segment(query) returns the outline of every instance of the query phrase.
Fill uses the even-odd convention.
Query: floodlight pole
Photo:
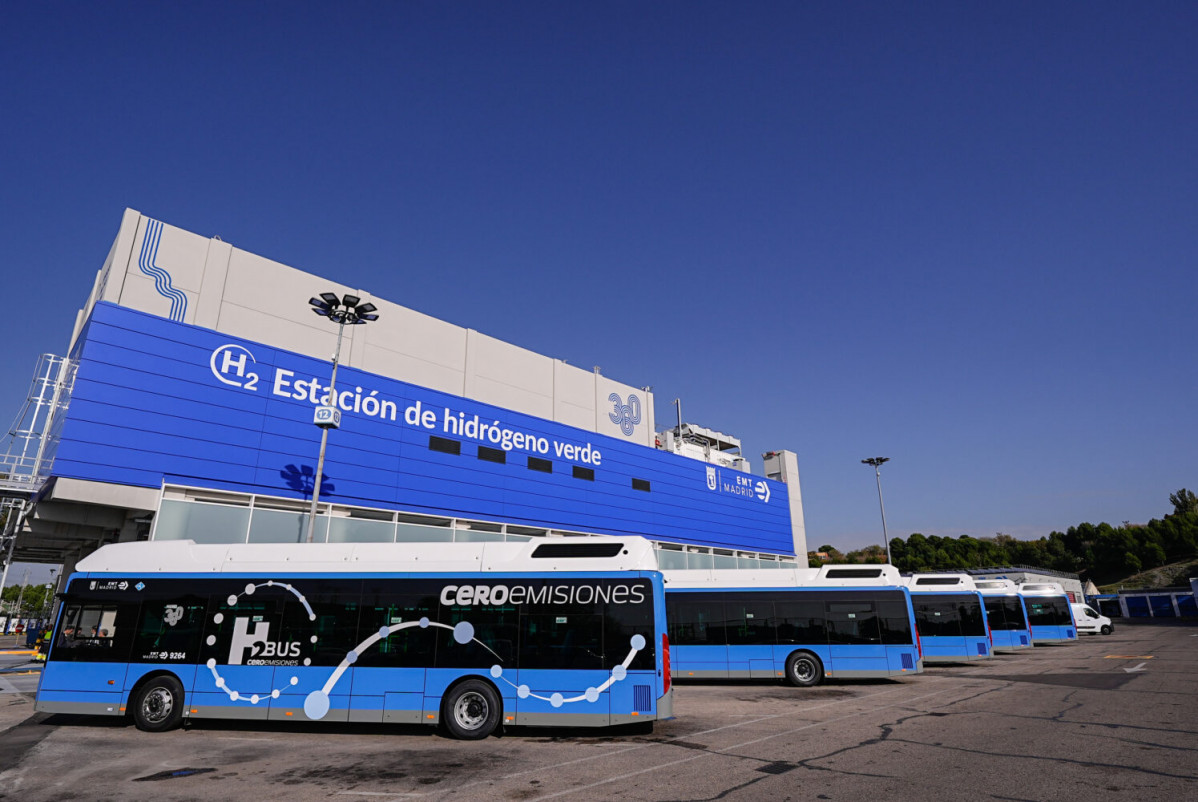
[[[883,529],[887,563],[891,564],[890,546],[887,531],[885,515],[882,492],[880,481],[880,466],[890,459],[887,457],[876,457],[861,460],[862,464],[867,464],[875,467],[876,478]]]
[[[329,427],[322,427],[321,442],[315,476],[308,523],[306,542],[310,543],[314,542],[314,529],[321,486],[321,481],[327,446]],[[335,385],[339,360],[339,356],[346,319],[342,317],[338,322],[338,337],[333,359],[333,367],[330,382],[328,398],[328,405],[338,407]]]
[[[338,337],[333,359],[333,365],[328,394],[315,411],[314,423],[322,429],[320,449],[314,480],[306,539],[309,543],[314,542],[314,529],[322,481],[323,467],[325,460],[329,428],[337,428],[340,423],[340,407],[336,391],[336,379],[345,325],[360,325],[378,319],[377,309],[373,303],[362,303],[358,296],[349,294],[339,297],[333,293],[323,293],[318,297],[310,298],[309,303],[315,313],[332,320],[338,324]]]

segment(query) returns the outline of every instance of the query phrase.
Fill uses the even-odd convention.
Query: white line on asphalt
[[[276,740],[272,738],[250,737],[228,736],[221,736],[216,738],[216,740],[250,741],[259,742],[270,742]]]

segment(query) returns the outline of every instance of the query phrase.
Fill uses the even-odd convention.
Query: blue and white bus
[[[1004,579],[975,579],[974,584],[982,595],[993,645],[994,652],[1014,652],[1032,648],[1031,635],[1027,618],[1027,610],[1014,582]]]
[[[828,678],[883,678],[921,672],[922,662],[909,591],[900,584],[897,570],[890,566],[825,566],[819,569],[665,571],[666,601],[671,649],[671,666],[674,679],[783,679],[795,686],[814,686]]]
[[[1075,642],[1077,638],[1076,627],[1071,607],[1071,600],[1059,583],[1024,583],[1018,587],[1027,611],[1031,640],[1034,645]]]
[[[992,645],[982,598],[976,589],[971,577],[965,574],[915,574],[903,579],[911,591],[917,627],[922,642],[925,662],[929,664],[985,660],[991,657]]]
[[[80,561],[66,588],[35,705],[39,712],[130,716],[140,729],[169,730],[188,718],[441,724],[453,737],[479,740],[505,725],[610,727],[672,717],[663,585],[650,542],[632,538],[541,538],[523,542],[252,545],[197,545],[189,540],[108,545]]]

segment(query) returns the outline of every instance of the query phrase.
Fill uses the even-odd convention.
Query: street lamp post
[[[338,336],[328,394],[324,403],[315,410],[314,423],[322,429],[321,441],[312,494],[306,541],[310,543],[314,541],[314,530],[329,429],[339,427],[340,413],[335,388],[339,356],[345,326],[362,324],[379,319],[373,303],[362,303],[358,296],[347,294],[340,298],[335,293],[323,293],[318,297],[312,297],[309,302],[316,314],[326,317],[338,324]]]
[[[890,459],[887,457],[874,457],[861,460],[862,464],[867,464],[875,467],[875,469],[881,514],[884,538],[884,542],[888,564],[891,563],[890,548],[887,531],[884,507],[880,479],[880,466]]]

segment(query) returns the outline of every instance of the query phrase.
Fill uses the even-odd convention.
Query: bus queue
[[[460,739],[482,739],[507,726],[634,727],[651,731],[654,721],[673,718],[673,681],[778,680],[802,688],[837,679],[885,679],[920,673],[933,664],[975,662],[1038,645],[1076,641],[1077,628],[1068,596],[1057,583],[1016,585],[1006,580],[975,580],[963,573],[901,575],[893,565],[839,565],[786,569],[659,570],[651,542],[639,537],[553,537],[509,542],[373,544],[354,543],[275,546],[268,552],[250,544],[198,545],[188,540],[110,544],[80,561],[61,598],[35,702],[39,712],[128,717],[143,731],[165,731],[193,718],[427,724]]]

